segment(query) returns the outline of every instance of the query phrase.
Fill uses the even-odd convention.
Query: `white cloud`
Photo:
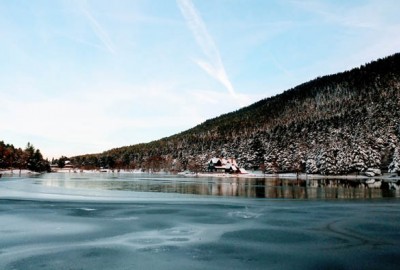
[[[57,157],[62,154],[71,155],[99,152],[115,147],[151,141],[183,131],[205,120],[197,100],[190,101],[189,92],[184,93],[173,83],[153,83],[138,85],[117,83],[112,79],[103,79],[101,85],[84,86],[63,98],[58,97],[38,99],[32,99],[14,95],[10,93],[1,93],[2,109],[0,116],[2,135],[1,139],[24,146],[28,140],[43,151],[48,157]],[[16,138],[23,135],[26,140],[19,142]]]

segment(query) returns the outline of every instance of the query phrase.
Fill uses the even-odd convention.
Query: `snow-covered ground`
[[[299,179],[303,180],[310,179],[366,179],[371,178],[363,174],[355,175],[329,175],[311,174],[299,173],[301,174],[291,173],[264,174],[259,172],[250,172],[246,174],[240,174],[218,173],[208,173],[188,174],[184,174],[184,176],[191,177],[195,176],[200,177],[236,178],[269,178],[292,179]],[[393,174],[388,173],[383,175],[377,176],[372,177],[378,179],[384,179],[391,180],[395,181],[400,180],[400,176]]]
[[[39,174],[39,173],[24,169],[23,170],[15,169],[7,169],[5,170],[0,170],[0,174],[1,174],[5,176],[19,176],[19,175],[23,176]]]

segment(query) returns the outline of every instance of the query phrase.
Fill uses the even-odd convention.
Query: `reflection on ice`
[[[234,211],[227,214],[232,217],[237,217],[247,219],[253,218],[257,218],[262,214],[256,213],[254,213],[246,211]]]
[[[193,195],[234,197],[296,199],[349,199],[395,197],[400,197],[399,182],[395,180],[385,179],[309,179],[305,180],[287,179],[223,178],[194,178],[168,175],[114,174],[93,174],[76,177],[76,174],[50,174],[28,179],[9,179],[0,184],[7,188],[9,194],[21,192],[35,194],[36,198],[40,193],[43,197],[50,196],[73,197],[77,199],[81,196],[84,201],[87,197],[108,197],[112,194],[121,193],[117,196],[122,199],[137,198],[147,198],[172,197]]]
[[[117,176],[112,175],[107,177],[103,175],[90,179],[73,178],[63,175],[59,178],[50,175],[49,178],[45,178],[37,179],[37,184],[50,187],[62,187],[70,189],[113,190],[144,192],[173,193],[180,194],[190,194],[212,196],[253,197],[260,198],[318,199],[338,199],[394,197],[400,197],[399,189],[397,180],[367,179],[306,179],[308,180],[284,179],[224,178],[200,178],[180,177],[165,175],[156,177],[147,175],[136,175],[116,174]]]
[[[79,210],[90,211],[94,211],[97,209],[89,208],[78,208]]]

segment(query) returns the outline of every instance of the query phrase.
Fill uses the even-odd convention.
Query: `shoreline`
[[[22,169],[21,171],[18,169],[0,169],[0,174],[3,176],[7,176],[11,175],[12,176],[19,175],[23,176],[30,175],[37,175],[42,173],[31,171],[26,169]]]
[[[290,173],[264,174],[251,173],[245,174],[240,174],[218,173],[198,173],[196,174],[186,174],[183,176],[190,177],[206,177],[229,178],[253,178],[266,179],[264,178],[273,179],[278,179],[309,180],[307,179],[314,180],[322,179],[343,180],[361,180],[374,179],[385,180],[398,181],[400,180],[400,176],[394,176],[391,174],[386,174],[378,176],[354,175],[330,175],[310,174],[300,173],[302,174]]]
[[[91,174],[95,173],[104,174],[120,173],[127,174],[169,174],[187,177],[201,177],[230,178],[236,178],[275,179],[312,180],[324,179],[341,180],[361,180],[374,179],[396,181],[400,181],[400,176],[389,173],[377,176],[357,175],[326,175],[314,174],[298,173],[300,174],[292,173],[279,173],[273,174],[251,173],[240,174],[218,173],[179,173],[157,172],[150,173],[137,170],[122,170],[118,171],[106,170],[101,171],[99,170],[83,170],[63,169],[59,169],[51,172],[42,172],[45,173],[66,173]],[[3,176],[17,176],[37,175],[42,173],[32,171],[25,169],[21,170],[17,169],[1,169],[0,174]]]

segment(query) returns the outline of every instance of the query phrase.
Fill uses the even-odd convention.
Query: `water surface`
[[[333,181],[308,182],[304,183],[291,180],[185,178],[174,176],[98,174],[49,174],[31,178],[2,178],[0,182],[0,269],[333,269],[396,269],[400,252],[400,207],[397,191],[363,186],[344,187]]]
[[[141,192],[176,193],[209,196],[227,196],[253,198],[275,198],[298,199],[360,199],[400,197],[400,192],[399,187],[400,181],[388,179],[352,179],[348,180],[344,179],[306,179],[308,180],[277,178],[273,179],[269,178],[238,178],[198,177],[185,177],[174,175],[170,175],[119,173],[97,173],[92,174],[84,173],[60,173],[58,174],[46,174],[38,177],[34,183],[38,185],[49,187],[62,187],[70,190],[77,189],[104,190],[115,190]]]

